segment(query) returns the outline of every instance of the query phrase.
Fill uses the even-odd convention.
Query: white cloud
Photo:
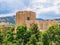
[[[4,17],[11,16],[15,15],[15,13],[11,13],[9,14],[0,14],[0,17]]]
[[[46,8],[42,8],[37,12],[44,13],[50,11],[52,11],[56,13],[58,12],[59,14],[59,8],[58,10],[59,6],[53,6],[51,7]]]
[[[22,0],[0,0],[0,4],[1,2],[0,6],[0,10],[4,11],[9,10],[11,12],[9,13],[5,12],[8,14],[3,14],[5,13],[1,14],[0,13],[0,17],[11,16],[15,15],[17,11],[22,10],[25,8],[26,8],[26,7]],[[1,5],[2,5],[2,6],[1,7]]]
[[[60,2],[60,0],[54,0],[54,5],[58,5]]]
[[[24,9],[26,7],[22,0],[0,0],[1,5],[3,5],[3,6],[1,7],[1,10],[11,9],[10,10],[15,11],[15,10],[21,10]],[[2,9],[4,7],[4,9]],[[4,4],[4,5],[3,4]],[[6,8],[5,8],[6,7]]]
[[[49,0],[31,0],[32,3],[39,2],[47,2]]]
[[[56,14],[60,14],[60,0],[30,0],[30,3],[28,8],[25,4],[24,4],[22,0],[0,0],[0,2],[3,2],[7,3],[8,8],[7,6],[8,10],[10,7],[13,12],[8,14],[3,14],[0,16],[5,15],[3,16],[11,15],[15,15],[16,12],[20,10],[30,10],[36,12],[38,15],[37,14],[37,18],[39,15],[39,14],[44,13],[51,11],[55,12]],[[52,6],[50,6],[51,3]],[[3,4],[5,3],[1,3]],[[47,7],[45,7],[46,5]],[[48,5],[49,6],[47,6],[47,5]],[[2,6],[2,8],[3,8],[3,7]]]
[[[30,2],[30,7],[29,8],[37,13],[37,17],[40,17],[40,15],[39,14],[48,13],[48,12],[53,12],[57,14],[60,14],[60,0],[31,0],[31,2]],[[46,4],[46,5],[45,5]],[[48,6],[47,5],[48,5]],[[47,6],[47,7],[46,7]]]
[[[46,12],[51,11],[55,12],[56,14],[60,14],[60,11],[59,8],[60,8],[60,5],[58,5],[60,3],[60,0],[31,0],[32,1],[31,6],[32,6],[31,8],[32,8],[32,10],[36,11],[38,15],[39,13],[46,13]],[[45,5],[41,5],[41,3],[52,3],[52,4],[55,4],[53,6],[50,6],[50,7],[44,7]],[[46,5],[47,5],[47,4]]]
[[[4,14],[0,14],[0,18],[1,17],[13,16],[16,15],[16,12],[11,12],[13,13]]]

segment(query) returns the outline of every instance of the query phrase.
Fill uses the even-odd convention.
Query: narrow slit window
[[[30,17],[27,17],[27,20],[30,20]]]

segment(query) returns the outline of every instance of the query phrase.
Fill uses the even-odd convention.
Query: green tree
[[[27,30],[24,37],[25,41],[24,40],[25,44],[27,44],[30,39],[31,35],[32,35],[30,30]]]
[[[32,34],[36,34],[38,32],[38,28],[37,24],[32,24],[31,28],[30,29],[32,32]]]
[[[60,43],[59,43],[60,41],[60,35],[59,37],[60,33],[60,29],[58,25],[54,25],[50,27],[46,32],[48,35],[50,42],[51,45],[54,45],[52,44],[57,45],[58,44],[60,45]]]
[[[42,37],[42,39],[43,45],[49,45],[49,40],[50,42],[49,37],[47,32],[43,32]]]
[[[26,37],[27,27],[22,25],[21,25],[19,26],[18,26],[16,31],[18,32],[16,33],[17,39],[17,44],[20,45],[25,45],[27,40]]]
[[[30,29],[31,30],[31,34],[32,34],[30,38],[30,41],[28,41],[33,44],[31,45],[37,45],[38,42],[41,42],[41,35],[42,37],[41,33],[42,34],[38,29],[38,28],[37,24],[33,24]],[[32,43],[32,42],[33,42],[34,43]]]
[[[0,45],[2,45],[3,39],[3,34],[1,29],[0,31]]]
[[[30,31],[31,29],[32,34],[35,34],[35,36],[37,40],[37,41],[41,41],[41,36],[42,32],[39,31],[37,24],[34,24],[32,25]]]
[[[33,34],[32,36],[31,34],[30,41],[26,44],[29,45],[38,45],[36,44],[37,40],[35,36],[35,34]]]
[[[3,45],[12,45],[13,43],[14,37],[13,36],[13,32],[14,28],[10,28],[9,30],[6,30],[6,32],[5,36],[3,40]]]

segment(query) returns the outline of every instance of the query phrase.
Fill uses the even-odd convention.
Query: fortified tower
[[[30,27],[32,23],[35,23],[36,17],[36,16],[35,12],[29,11],[18,11],[16,14],[16,26],[23,25],[27,25],[25,26]]]

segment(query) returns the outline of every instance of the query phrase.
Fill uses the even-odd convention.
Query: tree
[[[30,31],[31,29],[32,34],[35,34],[35,36],[37,40],[37,41],[41,41],[41,34],[42,34],[38,29],[38,28],[37,24],[34,24],[32,25]]]
[[[19,45],[25,45],[26,41],[26,36],[25,38],[26,34],[27,28],[28,27],[22,25],[18,26],[16,31],[18,32],[16,34],[18,42],[16,43]]]
[[[38,32],[38,28],[37,24],[32,24],[31,28],[30,29],[32,32],[32,34],[36,34]]]
[[[9,30],[6,30],[6,33],[3,41],[3,45],[12,45],[13,43],[14,37],[13,36],[13,32],[14,28],[10,28]]]
[[[26,45],[29,41],[31,36],[32,35],[30,30],[27,30],[25,34],[24,39],[26,41],[24,41]]]
[[[59,37],[60,33],[60,29],[58,25],[54,25],[50,27],[46,32],[48,35],[50,42],[51,45],[55,44],[55,45],[59,43],[59,45],[60,45],[59,41],[60,43],[60,35]]]
[[[37,45],[36,41],[37,42],[36,36],[35,38],[35,34],[31,35],[29,42],[25,45]]]
[[[38,30],[38,28],[37,24],[33,24],[30,29],[31,30],[31,34],[32,34],[28,43],[29,45],[31,43],[33,45],[38,45],[36,44],[41,42],[41,38],[42,34],[41,36],[42,33]]]
[[[0,31],[0,45],[2,45],[3,39],[3,33],[1,29]]]
[[[43,45],[49,45],[49,40],[50,42],[49,37],[47,32],[43,32],[42,37],[42,39]]]

